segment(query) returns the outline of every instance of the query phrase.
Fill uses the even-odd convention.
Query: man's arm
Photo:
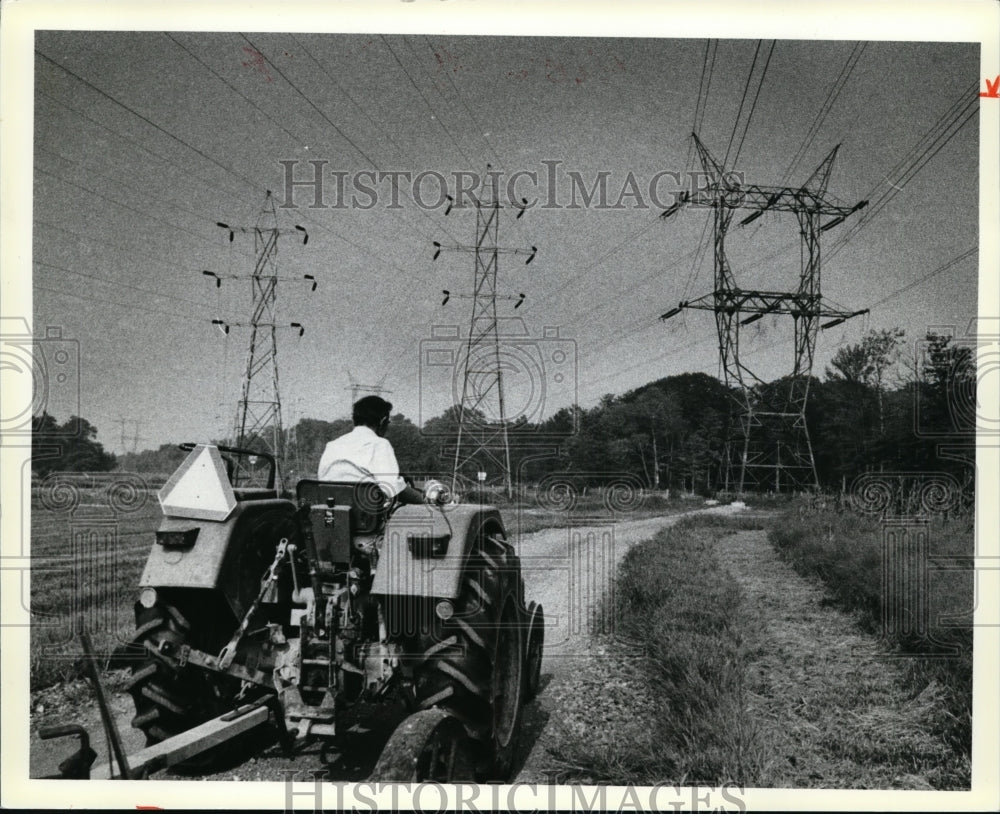
[[[400,474],[397,460],[390,442],[385,439],[379,439],[380,443],[377,444],[375,458],[373,462],[373,472],[382,483],[388,486],[390,480],[396,485],[395,499],[401,503],[414,504],[423,503],[423,494],[411,486],[405,484]]]
[[[414,504],[420,504],[424,502],[423,494],[418,490],[413,487],[407,485],[403,490],[396,495],[396,499],[401,503]]]

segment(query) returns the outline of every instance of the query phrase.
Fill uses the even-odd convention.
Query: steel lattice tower
[[[233,241],[235,232],[253,232],[255,263],[251,276],[252,306],[249,323],[228,323],[220,319],[212,320],[228,334],[231,327],[248,327],[250,331],[249,342],[239,398],[231,432],[233,446],[244,448],[251,447],[255,443],[274,456],[277,463],[276,485],[281,490],[284,449],[277,353],[277,328],[295,328],[302,335],[304,328],[297,322],[279,326],[276,320],[277,284],[280,279],[277,268],[279,235],[293,233],[279,228],[272,194],[269,189],[256,224],[253,228],[233,227],[221,222],[216,224],[229,232],[229,241]],[[253,476],[247,471],[234,472],[234,484],[250,480]],[[224,276],[204,270],[205,275],[214,278],[220,287]],[[309,239],[304,227],[295,226],[295,230],[302,236],[304,245]],[[311,282],[313,291],[317,283],[312,275],[304,275],[302,279]],[[246,279],[246,275],[227,275],[233,279]]]
[[[383,393],[392,393],[392,391],[384,387],[385,376],[376,384],[366,384],[357,382],[349,370],[346,370],[350,384],[343,389],[351,390],[351,408],[359,398],[359,394],[364,393],[379,396]]]
[[[727,388],[736,388],[733,420],[726,450],[725,487],[738,490],[818,488],[818,481],[805,413],[820,318],[832,318],[821,327],[825,329],[868,311],[842,311],[825,305],[821,292],[820,235],[866,205],[866,200],[850,207],[836,204],[827,198],[826,189],[839,145],[835,147],[801,187],[773,187],[739,183],[709,153],[696,134],[692,135],[708,183],[671,206],[661,217],[669,217],[685,204],[713,209],[714,225],[714,291],[697,299],[683,302],[660,317],[665,320],[688,308],[713,311],[716,319],[720,359]],[[744,227],[768,211],[791,212],[797,217],[802,247],[802,263],[797,287],[792,291],[743,290],[738,285],[725,253],[725,238],[738,209],[753,210],[738,223]],[[794,320],[794,353],[791,373],[783,378],[781,388],[765,382],[745,363],[740,352],[740,329],[770,314],[789,314]]]
[[[503,248],[499,246],[499,221],[504,208],[499,201],[497,175],[487,171],[491,181],[484,196],[475,198],[476,230],[474,245],[443,245],[435,241],[435,260],[442,251],[474,252],[474,281],[472,294],[454,294],[444,289],[444,305],[453,297],[473,300],[469,332],[459,357],[456,382],[461,381],[455,392],[459,420],[453,460],[453,489],[457,490],[458,475],[463,467],[477,460],[491,461],[500,468],[508,497],[512,496],[512,479],[507,421],[505,408],[497,309],[497,300],[515,300],[515,309],[524,301],[523,293],[516,298],[499,294],[497,280],[499,254],[528,254],[526,265],[533,260],[537,249]],[[482,412],[493,404],[493,398],[498,409],[494,421]],[[519,206],[518,219],[525,210]]]

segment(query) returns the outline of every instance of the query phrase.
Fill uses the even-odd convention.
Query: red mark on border
[[[245,67],[251,68],[263,74],[268,82],[272,82],[273,80],[267,69],[266,63],[264,55],[252,47],[244,46],[242,50],[246,53],[250,55],[250,61],[243,61],[242,64]]]
[[[138,810],[163,810],[162,807],[157,806],[153,805],[137,805],[134,807]]]
[[[587,49],[586,57],[571,53],[561,59],[546,57],[540,62],[534,58],[529,58],[529,67],[505,73],[508,78],[521,80],[541,74],[552,84],[568,83],[581,85],[593,78],[599,80],[612,74],[626,72],[628,67],[622,60],[610,52],[596,55],[593,49]]]
[[[446,70],[450,67],[452,72],[464,71],[464,67],[460,61],[460,56],[450,53],[447,49],[434,50],[434,54],[437,64],[438,71]]]
[[[989,79],[985,79],[987,91],[978,93],[980,97],[989,98],[996,98],[1000,99],[1000,75],[998,75],[992,83]]]

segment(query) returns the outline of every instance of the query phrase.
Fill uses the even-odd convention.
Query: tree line
[[[860,342],[839,348],[821,378],[811,378],[806,416],[821,489],[837,490],[862,473],[876,471],[943,471],[971,483],[971,468],[958,450],[975,447],[976,375],[973,348],[948,336],[928,334],[912,359],[903,359],[906,337],[900,329],[870,330]],[[622,394],[607,394],[589,410],[576,405],[563,408],[539,423],[516,419],[508,427],[512,471],[517,483],[535,484],[554,473],[573,473],[578,480],[597,484],[619,474],[647,487],[710,494],[722,489],[737,392],[702,372],[667,376]],[[51,471],[106,471],[112,469],[165,474],[172,472],[186,455],[173,444],[115,458],[96,440],[97,430],[84,419],[74,416],[63,426],[45,412],[35,419],[32,469],[41,477]],[[403,471],[418,476],[451,475],[459,426],[457,406],[418,426],[403,414],[394,415],[387,433]],[[350,420],[304,418],[285,432],[282,468],[290,481],[314,475],[325,443],[352,428]],[[466,412],[462,435],[462,450],[498,437],[499,427],[477,411]],[[468,461],[458,474],[474,485],[481,471],[490,485],[502,478],[503,454]],[[787,378],[760,385],[761,395],[772,399],[790,385]],[[952,454],[939,456],[940,445],[946,442]],[[250,439],[248,446],[260,448],[260,440]]]

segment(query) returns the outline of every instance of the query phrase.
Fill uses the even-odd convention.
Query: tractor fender
[[[503,535],[503,524],[498,510],[491,506],[457,504],[443,507],[427,505],[404,505],[394,512],[386,524],[385,536],[371,590],[373,594],[389,596],[417,596],[454,599],[460,595],[463,572],[471,551],[484,525]]]
[[[297,539],[295,506],[291,501],[279,499],[241,501],[224,521],[164,516],[158,530],[158,541],[154,542],[139,583],[139,587],[201,589],[220,591],[237,618],[242,618],[258,592],[261,578],[275,556],[276,546],[281,538]],[[197,533],[190,545],[165,545],[159,542],[160,533],[189,531],[197,527]]]

